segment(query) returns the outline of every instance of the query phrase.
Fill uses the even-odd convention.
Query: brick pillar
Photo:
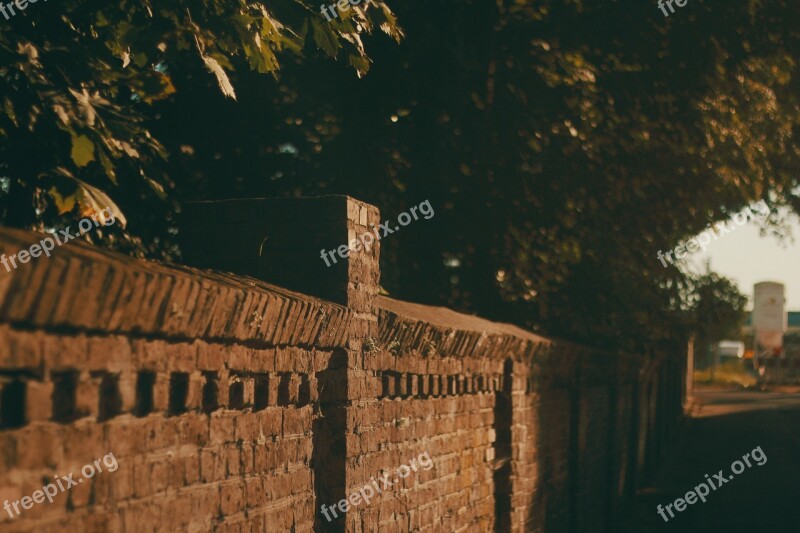
[[[375,238],[367,250],[362,244],[356,245],[354,239],[368,233],[379,224],[378,208],[345,196],[327,196],[308,198],[287,198],[245,199],[193,202],[185,204],[181,228],[181,244],[185,264],[246,275],[277,285],[344,305],[359,313],[371,313],[371,300],[378,290],[380,275],[378,263],[380,244]],[[340,250],[348,255],[343,258],[336,254],[323,259],[323,251]],[[353,244],[353,251],[348,250],[348,244]]]
[[[352,312],[345,345],[336,349],[327,367],[316,370],[320,413],[313,425],[313,462],[316,505],[315,531],[357,531],[358,511],[353,510],[343,513],[337,509],[335,521],[327,522],[319,507],[324,504],[329,509],[345,498],[355,481],[352,473],[359,450],[347,447],[347,435],[354,436],[354,420],[362,400],[376,399],[378,392],[364,368],[363,344],[369,338],[377,337],[377,311],[373,304],[380,282],[379,257],[380,244],[373,231],[381,221],[378,208],[345,196],[310,198],[231,200],[205,202],[192,202],[185,206],[181,233],[184,262],[193,266],[247,275],[269,283],[328,300],[347,307]]]

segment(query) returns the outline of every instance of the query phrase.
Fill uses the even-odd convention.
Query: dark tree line
[[[104,237],[104,244],[142,255],[176,258],[175,235],[181,202],[195,198],[348,194],[380,206],[387,218],[428,198],[436,211],[435,219],[409,226],[383,242],[384,287],[398,297],[446,305],[597,344],[635,349],[680,338],[698,326],[698,288],[725,282],[662,266],[655,255],[759,199],[798,210],[796,127],[798,123],[798,7],[787,1],[689,4],[668,19],[650,2],[439,1],[371,5],[328,23],[315,6],[280,0],[274,4],[207,1],[171,2],[167,9],[140,2],[65,2],[0,25],[0,83],[5,104],[0,119],[3,185],[2,214],[7,224],[43,228],[90,208],[92,195],[107,194],[128,218],[128,226]],[[734,310],[740,300],[725,299]]]

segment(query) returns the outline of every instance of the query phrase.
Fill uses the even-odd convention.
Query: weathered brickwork
[[[260,349],[195,341],[190,343],[81,333],[68,335],[25,330],[3,324],[0,329],[3,346],[12,348],[25,366],[3,367],[2,373],[24,383],[24,426],[1,431],[4,470],[3,499],[16,500],[43,486],[42,478],[79,470],[82,465],[111,451],[118,458],[119,470],[95,476],[90,482],[63,494],[52,503],[38,505],[2,528],[14,532],[57,526],[96,527],[111,531],[151,531],[154,523],[169,531],[237,528],[243,524],[261,531],[269,525],[308,531],[312,529],[314,492],[310,461],[313,447],[311,432],[317,393],[316,371],[328,368],[332,352],[328,350],[289,348]],[[109,376],[112,386],[102,386]],[[154,522],[141,517],[159,517]]]
[[[0,531],[74,530],[123,532],[154,531],[332,531],[365,532],[541,531],[554,532],[613,531],[615,514],[658,458],[681,412],[684,355],[678,351],[638,356],[603,353],[452,311],[379,297],[379,247],[352,254],[331,272],[325,292],[336,303],[292,291],[247,276],[269,278],[258,258],[236,275],[140,261],[80,244],[69,244],[0,277],[0,502],[31,495],[56,475],[79,471],[81,466],[112,451],[120,468],[102,473],[12,518],[0,508]],[[318,263],[319,247],[331,249],[381,220],[376,208],[350,199],[332,198],[329,204],[295,202],[281,216],[293,214],[314,228],[313,213],[323,213],[328,232],[342,241],[311,240]],[[353,504],[329,523],[320,512],[320,505],[332,506],[386,473],[393,482],[368,503]],[[257,225],[263,211],[254,206],[238,212],[234,202],[214,215],[228,225]],[[0,231],[0,251],[9,255],[41,238],[33,233],[4,229]],[[434,464],[400,479],[396,469],[427,452]],[[300,245],[272,252],[271,273],[286,257],[305,257]],[[217,250],[231,264],[215,265],[211,256],[192,264],[237,270],[227,249]],[[294,272],[281,277],[296,288],[304,281]]]
[[[394,475],[394,469],[421,453],[428,452],[435,461],[431,471],[420,471],[381,496],[379,505],[360,508],[348,515],[353,531],[383,531],[444,530],[451,527],[484,530],[491,529],[493,522],[492,475],[494,431],[493,424],[494,397],[497,391],[502,390],[502,362],[475,358],[427,356],[415,350],[397,356],[383,349],[365,354],[364,365],[378,394],[352,407],[352,454],[348,452],[348,465],[353,475],[348,477],[348,493],[367,483],[371,476],[379,476],[383,470]]]

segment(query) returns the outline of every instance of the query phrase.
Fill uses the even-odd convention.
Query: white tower
[[[754,305],[752,319],[756,348],[755,356],[764,355],[770,355],[780,353],[783,343],[783,336],[788,326],[788,316],[785,309],[785,289],[783,284],[775,282],[761,282],[754,285]]]

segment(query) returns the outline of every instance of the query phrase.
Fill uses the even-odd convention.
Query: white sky
[[[787,307],[787,311],[800,311],[800,222],[796,215],[789,215],[791,235],[782,242],[777,237],[766,235],[761,237],[758,222],[750,222],[741,226],[733,225],[736,229],[727,234],[721,235],[707,247],[705,253],[701,250],[691,256],[690,261],[694,271],[702,271],[706,260],[710,258],[712,270],[732,279],[738,283],[740,290],[751,298],[750,306],[752,307],[753,284],[763,281],[773,281],[785,284]]]

